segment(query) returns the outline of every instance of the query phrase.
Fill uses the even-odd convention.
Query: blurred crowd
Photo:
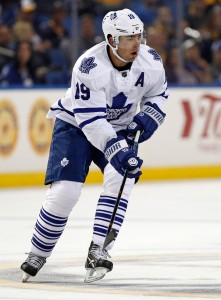
[[[48,1],[42,0],[0,0],[0,86],[21,85],[28,87],[38,84],[64,85],[69,84],[73,65],[76,58],[72,55],[77,48],[77,57],[92,46],[104,40],[101,25],[103,17],[108,11],[128,8],[134,11],[145,24],[146,40],[148,45],[156,50],[162,58],[166,71],[168,82],[172,84],[221,84],[221,0],[121,0],[75,0],[74,4],[72,0],[52,0]],[[77,17],[77,31],[73,27],[73,16]]]

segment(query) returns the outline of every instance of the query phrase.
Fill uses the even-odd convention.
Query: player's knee
[[[83,183],[76,182],[70,181],[60,181],[52,184],[52,185],[48,190],[46,195],[46,199],[43,203],[43,207],[49,212],[58,216],[65,217],[67,217],[77,202],[80,196],[81,190]]]
[[[109,164],[108,164],[104,172],[104,194],[112,195],[114,196],[118,195],[119,191],[123,178],[120,174],[116,172],[114,168]],[[134,182],[135,182],[133,178],[127,178],[123,191],[122,196],[123,198],[127,198],[129,197],[134,186]]]

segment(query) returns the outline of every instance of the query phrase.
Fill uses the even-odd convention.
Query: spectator
[[[103,40],[102,39],[100,36],[100,38],[96,36],[95,21],[93,15],[87,14],[86,14],[81,17],[80,35],[79,44],[79,54],[81,54],[89,48],[90,48],[99,42]]]
[[[218,40],[213,43],[211,49],[212,47],[212,60],[211,69],[213,80],[216,83],[221,83],[221,40]]]
[[[165,28],[164,29],[167,33],[168,38],[171,40],[175,39],[176,29],[170,7],[162,6],[158,8],[156,20],[155,19],[154,26]]]
[[[26,22],[22,21],[17,21],[12,28],[12,30],[15,42],[27,41],[31,43],[34,49],[37,50],[41,43],[42,42],[40,36],[35,33],[31,23]]]
[[[10,27],[7,25],[4,24],[0,25],[0,73],[4,65],[10,62],[12,57],[13,57],[14,53],[13,49],[14,45],[12,37],[12,35]]]
[[[38,14],[38,9],[37,5],[34,0],[21,0],[20,6],[20,10],[18,12],[17,18],[17,22],[23,22],[28,23],[32,26],[34,33],[35,31],[38,35],[39,33],[39,28],[41,25],[45,20],[46,19]]]
[[[207,18],[206,27],[212,40],[214,41],[218,39],[221,39],[221,6],[219,5],[215,5],[210,11]]]
[[[69,37],[67,32],[64,26],[65,12],[65,8],[61,1],[55,1],[53,8],[52,15],[48,22],[43,24],[40,29],[40,33],[43,40],[44,50],[43,49],[44,55],[47,55],[49,61],[48,70],[46,76],[46,83],[51,84],[63,84],[67,83],[69,77],[70,77],[68,65],[71,63],[71,45]]]
[[[39,66],[35,63],[32,46],[31,43],[24,41],[17,43],[15,51],[15,55],[13,60],[11,63],[4,66],[0,76],[0,82],[2,86],[7,86],[11,84],[17,84],[22,85],[26,87],[29,87],[36,83],[37,83],[36,73]]]
[[[212,77],[209,64],[201,57],[199,45],[195,40],[191,39],[189,39],[184,42],[182,46],[183,51],[184,65],[185,70],[192,73],[192,74],[196,79],[198,84],[199,83],[207,84],[212,82]]]
[[[182,63],[179,59],[180,55],[180,50],[178,47],[174,47],[169,50],[169,53],[166,60],[165,67],[166,75],[168,83],[177,84],[197,84],[198,82],[196,78],[188,71],[184,68],[183,68]]]
[[[164,27],[160,26],[149,26],[151,27],[147,28],[147,37],[146,41],[147,45],[151,47],[156,50],[157,53],[161,56],[163,63],[165,63],[167,56],[167,52],[169,44],[168,35],[168,34]]]
[[[188,22],[190,27],[194,29],[198,29],[199,28],[203,25],[205,21],[206,13],[207,6],[205,2],[201,0],[191,0],[187,8],[187,13],[186,18]]]
[[[56,1],[53,6],[52,15],[48,22],[43,24],[40,28],[40,34],[43,40],[49,40],[52,44],[53,47],[58,48],[62,47],[62,43],[67,39],[68,39],[68,34],[64,27],[65,11],[64,7],[61,1]]]

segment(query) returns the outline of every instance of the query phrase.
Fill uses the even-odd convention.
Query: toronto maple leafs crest
[[[82,61],[80,66],[79,69],[82,72],[80,73],[84,73],[89,74],[90,70],[96,67],[97,65],[98,64],[94,63],[95,57],[90,57],[88,58],[84,58],[83,61]]]
[[[107,103],[106,115],[107,113],[107,119],[108,121],[112,120],[116,120],[120,118],[121,116],[129,111],[132,106],[132,104],[129,104],[125,106],[127,98],[123,92],[120,93],[113,97],[112,102],[112,106],[110,107]]]

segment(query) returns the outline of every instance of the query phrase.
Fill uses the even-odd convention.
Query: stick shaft
[[[121,185],[119,191],[117,199],[115,205],[112,215],[107,232],[106,236],[106,238],[109,233],[112,227],[116,214],[118,207],[123,191],[126,181],[128,174],[128,168],[125,172]],[[135,153],[137,152],[139,136],[140,136],[140,131],[137,131],[132,148]]]

